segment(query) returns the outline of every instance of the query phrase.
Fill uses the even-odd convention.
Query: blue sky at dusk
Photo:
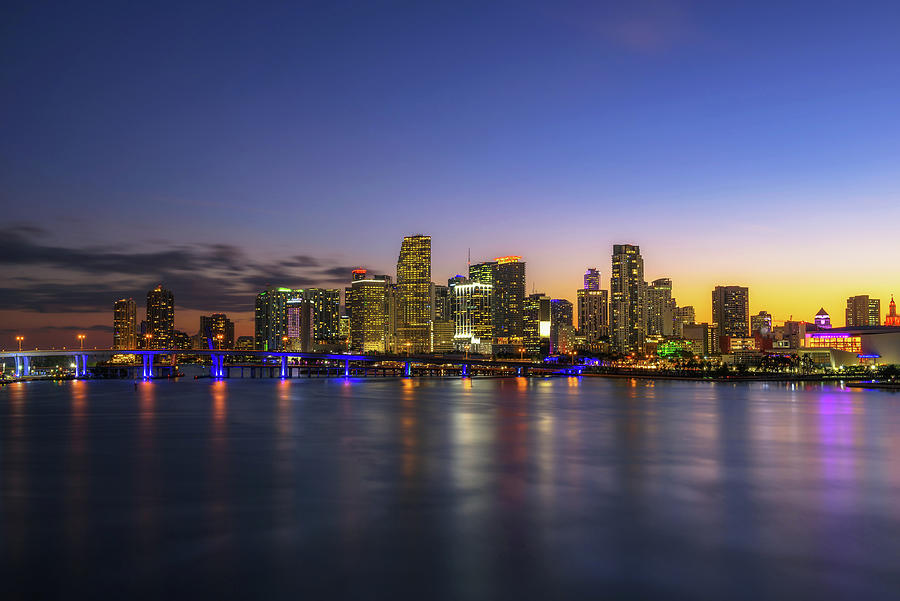
[[[842,323],[843,300],[851,294],[900,295],[895,227],[900,217],[900,5],[888,2],[658,2],[616,3],[433,2],[353,3],[24,3],[8,9],[0,27],[0,173],[2,205],[0,347],[19,329],[35,340],[69,339],[72,328],[110,327],[112,302],[121,295],[142,297],[155,280],[171,282],[179,309],[177,327],[194,334],[198,313],[225,310],[239,318],[238,333],[248,333],[254,292],[263,283],[344,287],[354,265],[393,274],[402,235],[425,232],[433,237],[435,282],[464,270],[467,248],[475,260],[520,253],[528,263],[528,288],[571,299],[587,266],[598,266],[606,288],[612,243],[641,244],[648,278],[672,277],[679,304],[694,304],[701,319],[709,318],[710,291],[715,284],[750,285],[752,312],[767,308],[777,319],[810,318],[823,305]]]

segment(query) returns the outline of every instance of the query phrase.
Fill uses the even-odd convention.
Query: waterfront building
[[[764,310],[750,317],[750,328],[751,334],[759,334],[764,336],[772,332],[772,315]]]
[[[886,317],[884,325],[887,327],[900,327],[900,316],[897,315],[896,310],[896,304],[892,295],[889,305],[889,312]]]
[[[689,305],[690,306],[676,307],[675,312],[675,337],[682,337],[683,325],[695,324],[695,311],[694,307]]]
[[[433,318],[433,308],[431,302],[431,237],[423,235],[404,236],[397,264],[397,341],[400,349],[408,348],[413,352],[429,352],[429,323]]]
[[[236,341],[235,348],[239,350],[254,350],[254,336],[239,336]]]
[[[829,314],[823,309],[825,308],[820,308],[819,312],[815,315],[814,319],[814,323],[817,329],[831,329],[832,327]]]
[[[452,314],[452,300],[450,296],[451,287],[432,283],[431,288],[431,295],[432,315],[430,319],[440,321],[450,321]]]
[[[233,349],[235,341],[234,334],[234,324],[224,313],[218,313],[207,316],[201,315],[199,319],[200,323],[198,333],[198,349]]]
[[[316,344],[334,344],[341,338],[340,331],[340,289],[308,288],[305,291],[305,297],[309,302],[312,308],[312,322],[313,328],[312,337]]]
[[[454,339],[454,346],[456,350],[487,354],[491,353],[494,335],[492,305],[494,298],[493,285],[475,282],[467,284],[459,284],[453,287],[453,299],[456,317]]]
[[[496,261],[491,261],[487,262],[482,262],[469,265],[468,272],[468,278],[469,282],[493,285],[494,273],[497,263]]]
[[[523,347],[528,355],[534,357],[544,357],[550,355],[551,298],[541,293],[536,293],[526,296],[523,313]]]
[[[149,337],[147,344],[149,349],[168,349],[174,347],[175,319],[174,296],[172,292],[160,285],[147,292],[146,316],[147,326],[146,333]]]
[[[494,322],[494,337],[500,344],[521,344],[523,335],[523,314],[526,284],[526,265],[519,256],[496,257],[492,270],[493,286],[495,298],[493,302]]]
[[[314,305],[309,299],[307,290],[299,289],[291,292],[285,302],[285,335],[287,339],[283,345],[284,350],[309,352],[313,349],[314,335]]]
[[[612,265],[610,276],[610,332],[614,348],[621,353],[633,353],[641,349],[646,335],[646,294],[644,278],[644,267],[639,245],[617,244],[613,246]]]
[[[712,317],[714,322],[718,324],[717,334],[721,352],[726,353],[729,347],[728,338],[732,337],[741,338],[748,337],[750,328],[749,317],[749,291],[747,287],[737,286],[716,286],[712,293]]]
[[[287,335],[286,311],[287,301],[294,293],[290,288],[282,287],[269,287],[257,295],[255,306],[255,349],[263,351],[276,351],[283,350],[284,346],[283,338]]]
[[[673,337],[675,333],[675,312],[676,304],[672,294],[672,281],[668,278],[660,278],[653,281],[647,288],[646,294],[647,308],[647,336]]]
[[[576,298],[579,334],[584,337],[584,344],[589,350],[598,351],[601,341],[607,337],[609,332],[608,309],[608,290],[590,289],[585,288],[576,291]]]
[[[867,295],[859,295],[848,298],[845,314],[845,322],[847,327],[877,326],[881,324],[880,315],[880,299],[872,299]]]
[[[717,334],[717,324],[699,323],[693,323],[691,324],[684,324],[683,329],[682,337],[692,343],[692,349],[696,355],[707,357],[719,354],[720,350]]]
[[[559,351],[559,328],[564,325],[572,326],[573,320],[573,307],[570,301],[563,299],[551,299],[551,308],[550,317],[551,321],[550,330],[550,337],[551,353],[556,354],[564,351]]]
[[[389,351],[393,310],[393,289],[391,277],[386,275],[368,275],[363,279],[354,279],[351,285],[352,289],[350,319],[350,348],[355,351],[366,353],[383,353]]]
[[[137,333],[136,312],[136,302],[131,298],[124,298],[116,301],[114,305],[113,348],[117,350],[128,350],[137,348],[136,331]]]
[[[454,350],[455,327],[456,327],[455,321],[445,320],[435,320],[430,323],[430,344],[431,352],[436,353],[446,353]]]
[[[584,275],[584,282],[583,289],[588,290],[599,291],[601,288],[601,278],[599,270],[595,268],[588,268]]]

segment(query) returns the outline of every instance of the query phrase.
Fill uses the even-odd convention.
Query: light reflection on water
[[[888,393],[819,385],[727,384],[568,378],[229,381],[17,383],[0,389],[0,563],[12,599],[77,590],[86,594],[254,597],[314,593],[334,597],[449,598],[649,597],[748,598],[820,595],[889,598],[900,588],[893,560],[900,555],[900,397]]]

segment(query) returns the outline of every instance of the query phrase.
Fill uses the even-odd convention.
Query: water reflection
[[[0,388],[0,520],[3,560],[13,569],[7,583],[15,590],[59,593],[41,576],[58,569],[71,589],[96,597],[112,583],[128,597],[142,591],[158,596],[188,583],[194,596],[365,596],[375,590],[389,590],[400,598],[531,598],[594,597],[599,589],[612,598],[669,596],[679,598],[890,597],[895,590],[893,558],[900,552],[898,515],[900,403],[878,391],[767,383],[742,385],[583,378],[222,381],[145,382],[133,389],[114,382],[12,385]]]

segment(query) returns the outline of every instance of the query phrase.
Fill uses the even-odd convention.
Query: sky
[[[709,320],[714,285],[749,285],[751,313],[767,309],[777,320],[808,319],[824,306],[841,326],[846,297],[862,293],[881,298],[883,311],[900,285],[896,225],[900,219],[900,7],[895,2],[636,2],[359,2],[21,3],[6,9],[0,30],[0,347],[12,348],[15,335],[26,335],[26,345],[71,345],[82,331],[96,347],[110,344],[113,300],[134,296],[142,319],[146,291],[160,281],[175,292],[177,328],[194,334],[200,314],[225,311],[236,320],[238,334],[251,334],[254,294],[265,285],[345,287],[355,266],[393,275],[402,236],[421,232],[432,236],[434,282],[464,271],[468,251],[474,261],[515,254],[527,261],[528,289],[573,300],[586,267],[598,267],[607,289],[612,244],[640,244],[647,278],[671,277],[678,305],[695,305],[698,320]]]

